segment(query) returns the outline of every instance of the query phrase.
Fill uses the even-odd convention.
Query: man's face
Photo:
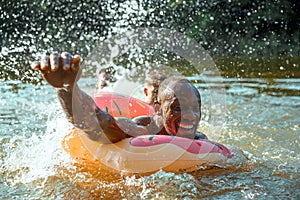
[[[161,104],[161,108],[164,126],[169,135],[174,135],[183,137],[194,138],[201,116],[201,102],[200,98],[196,94],[196,89],[192,87],[192,85],[188,83],[177,83],[172,87],[168,88],[168,95],[162,100]]]

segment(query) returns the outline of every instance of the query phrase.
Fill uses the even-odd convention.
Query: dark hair
[[[145,79],[145,83],[153,86],[153,93],[151,101],[151,104],[158,101],[157,98],[158,90],[160,85],[167,77],[164,72],[165,71],[159,70],[153,70],[147,74]]]
[[[187,79],[182,77],[170,77],[165,80],[160,84],[158,92],[158,102],[161,103],[161,100],[168,98],[168,96],[172,95],[174,94],[170,94],[167,90],[167,88],[169,88],[178,83],[186,83],[190,84],[194,91],[196,96],[198,97],[201,102],[201,97],[200,93],[196,87]]]
[[[159,86],[167,77],[163,71],[159,70],[154,70],[152,71],[147,74],[145,79],[145,83],[147,83],[154,86],[155,87],[159,87]]]

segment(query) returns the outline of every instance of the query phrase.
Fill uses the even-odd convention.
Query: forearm
[[[63,110],[66,115],[67,119],[77,128],[84,130],[93,140],[99,140],[101,135],[99,134],[101,131],[95,113],[95,105],[93,99],[88,95],[79,89],[77,85],[73,87],[65,87],[57,89],[57,94]]]
[[[112,116],[98,108],[91,97],[84,92],[79,89],[78,86],[71,88],[66,87],[58,89],[57,92],[60,102],[68,120],[76,127],[84,131],[93,140],[99,141],[105,143],[116,142],[124,138],[128,137],[118,126],[115,122],[115,120]]]
[[[58,88],[57,90],[57,94],[58,98],[63,110],[66,115],[66,117],[70,123],[74,124],[73,112],[72,107],[72,89],[69,87],[65,87],[63,88]]]

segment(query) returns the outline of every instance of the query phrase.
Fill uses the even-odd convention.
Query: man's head
[[[162,117],[164,127],[168,134],[186,137],[194,138],[201,116],[201,99],[200,94],[196,87],[191,84],[188,80],[178,77],[172,77],[167,79],[160,85],[158,93],[158,98],[160,105],[160,114]]]
[[[115,81],[114,78],[115,71],[113,67],[108,67],[104,68],[101,68],[98,74],[97,83],[97,85],[96,83],[97,88],[102,89],[103,89],[103,88],[108,86],[107,81],[109,82],[113,82]]]
[[[113,81],[113,78],[116,71],[115,70],[113,67],[104,67],[106,68],[101,68],[99,72],[99,78],[101,78],[105,80],[110,81],[110,82]]]
[[[159,85],[160,85],[162,81],[164,81],[167,77],[163,71],[159,70],[154,70],[147,74],[145,80],[144,93],[146,97],[146,103],[151,104],[149,105],[154,105],[154,104],[157,100],[157,96]]]

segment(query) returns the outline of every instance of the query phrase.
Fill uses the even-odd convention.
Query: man
[[[98,108],[95,104],[92,98],[82,91],[80,89],[77,84],[81,71],[79,65],[81,57],[77,55],[73,57],[68,53],[65,52],[61,54],[53,53],[49,56],[44,56],[39,63],[33,63],[32,68],[40,71],[44,79],[51,85],[57,89],[57,94],[63,109],[69,121],[76,127],[83,130],[93,140],[103,143],[113,143],[129,137],[141,135],[156,134],[164,134],[198,139],[202,137],[207,138],[197,133],[197,129],[201,116],[201,99],[198,91],[188,80],[180,78],[170,78],[160,85],[158,93],[158,100],[160,107],[157,115],[150,117],[142,124],[136,123],[134,120],[126,118],[115,118],[106,112]]]
[[[145,102],[149,104],[150,105],[154,106],[154,105],[157,101],[158,90],[159,86],[167,77],[163,71],[161,70],[151,70],[146,76],[144,85],[144,89],[143,91],[146,97]]]
[[[97,78],[97,82],[96,87],[99,89],[97,90],[102,90],[109,86],[108,81],[109,83],[114,82],[114,76],[113,78],[115,71],[113,68],[114,67],[106,67],[108,68],[104,68],[100,69],[99,74]]]

